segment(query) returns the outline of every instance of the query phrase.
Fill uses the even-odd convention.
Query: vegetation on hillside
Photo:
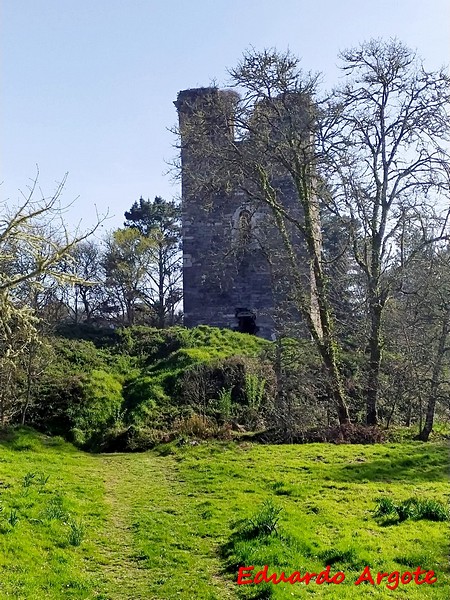
[[[255,441],[282,443],[324,441],[362,443],[383,442],[387,434],[380,428],[368,428],[357,423],[364,410],[364,393],[357,360],[350,352],[341,357],[346,384],[352,395],[352,424],[344,427],[335,426],[333,405],[326,393],[319,359],[311,342],[288,340],[272,343],[250,335],[203,326],[188,330],[178,326],[166,329],[159,329],[142,326],[112,330],[88,326],[66,326],[60,328],[60,333],[45,337],[46,358],[24,403],[20,396],[27,379],[18,381],[18,404],[25,422],[48,434],[60,435],[86,449],[97,451],[146,450],[162,441],[217,438],[227,439],[252,434]],[[386,426],[406,425],[402,404],[397,400],[399,411],[394,414],[390,394],[381,397],[380,415],[386,415]],[[445,418],[445,413],[438,409],[439,418]]]
[[[53,353],[46,369],[42,371],[28,410],[28,423],[48,433],[65,436],[83,447],[98,450],[143,450],[163,440],[190,434],[193,428],[199,437],[227,437],[234,421],[244,427],[264,427],[269,416],[275,392],[275,376],[270,362],[259,357],[271,344],[253,336],[201,326],[190,330],[179,327],[162,330],[143,327],[136,327],[102,333],[88,327],[65,330],[66,337],[72,333],[72,338],[54,336],[48,340]]]

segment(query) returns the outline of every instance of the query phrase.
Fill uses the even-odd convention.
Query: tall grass
[[[380,497],[376,499],[376,508],[373,515],[377,518],[388,518],[394,521],[402,522],[409,519],[414,520],[427,520],[440,522],[450,520],[450,510],[444,503],[438,500],[423,498],[412,497],[396,504],[390,497]]]

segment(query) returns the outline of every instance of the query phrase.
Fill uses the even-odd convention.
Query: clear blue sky
[[[207,85],[214,79],[220,84],[227,82],[226,69],[235,65],[245,49],[272,47],[289,50],[302,57],[304,70],[323,71],[325,88],[338,83],[337,55],[338,51],[374,37],[396,37],[418,51],[429,70],[450,62],[450,0],[209,0],[2,0],[0,6],[1,32],[1,154],[0,197],[14,203],[34,175],[36,162],[40,170],[40,184],[44,194],[50,194],[66,171],[70,173],[63,199],[68,202],[79,197],[69,214],[71,223],[82,217],[86,226],[95,219],[94,204],[102,212],[108,208],[114,216],[105,228],[121,226],[124,211],[141,195],[146,198],[161,195],[168,199],[178,196],[179,190],[164,173],[167,169],[166,161],[174,157],[174,136],[166,130],[177,122],[173,103],[179,90]]]

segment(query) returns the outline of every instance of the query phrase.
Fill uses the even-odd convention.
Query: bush
[[[104,356],[91,341],[79,340],[74,339],[70,340],[59,338],[52,338],[51,342],[56,354],[57,362],[51,366],[53,371],[60,371],[65,368],[70,368],[78,373],[86,373],[95,368],[101,368],[104,364]]]
[[[194,437],[203,440],[212,438],[218,436],[219,428],[213,420],[206,417],[195,414],[189,417],[177,419],[173,426],[173,433],[178,437],[186,437],[190,438]]]
[[[183,404],[191,406],[196,413],[205,415],[220,421],[225,421],[231,418],[247,427],[252,428],[265,425],[265,417],[269,417],[272,413],[273,399],[276,388],[276,379],[272,366],[268,363],[251,357],[231,357],[206,364],[195,365],[185,371],[180,378],[178,384],[178,396]]]
[[[123,407],[125,424],[129,425],[133,424],[138,426],[149,425],[156,419],[159,412],[163,406],[168,404],[170,400],[160,385],[151,376],[140,376],[125,383],[123,391],[124,401]]]
[[[166,329],[160,329],[142,326],[134,326],[117,330],[121,350],[133,356],[139,357],[145,366],[166,358],[178,350],[187,345],[188,331],[181,327],[173,327]]]
[[[83,389],[84,397],[81,403],[75,406],[68,408],[74,424],[73,430],[78,430],[84,434],[87,444],[90,439],[99,434],[119,419],[123,402],[122,391],[122,384],[112,375],[102,370],[93,370],[86,382]]]
[[[57,325],[56,330],[57,335],[63,340],[73,340],[90,342],[96,346],[96,348],[102,348],[113,347],[117,345],[120,339],[117,333],[117,331],[108,327],[98,327],[98,326],[86,323],[61,323]]]
[[[278,426],[270,428],[255,435],[253,439],[258,442],[267,444],[318,443],[353,444],[372,444],[385,442],[385,432],[377,427],[369,427],[357,424],[349,424],[340,426],[317,427],[304,431],[293,426],[286,428]]]
[[[222,388],[220,391],[219,389],[217,407],[218,407],[219,415],[220,420],[224,423],[228,423],[231,417],[232,413],[232,388]]]
[[[167,439],[168,435],[161,430],[148,427],[125,426],[118,424],[104,431],[102,436],[97,439],[95,445],[90,449],[103,452],[143,452],[151,449]]]
[[[253,516],[239,523],[238,533],[240,531],[240,536],[246,539],[249,539],[257,537],[265,537],[270,536],[276,533],[278,525],[280,512],[282,512],[282,508],[275,506],[271,499],[264,502],[260,510]]]
[[[86,326],[70,328],[65,332],[74,339],[51,338],[55,358],[50,363],[36,391],[41,401],[30,409],[30,423],[49,433],[70,437],[71,441],[90,449],[142,449],[151,446],[171,431],[175,435],[182,435],[179,430],[188,430],[196,419],[206,419],[207,425],[197,427],[199,436],[228,436],[231,423],[237,421],[249,428],[263,424],[270,407],[275,387],[275,377],[269,363],[252,358],[271,344],[254,336],[203,326],[189,330],[178,326],[165,330],[146,327],[132,327],[109,332]]]
[[[131,357],[127,355],[114,354],[110,350],[103,348],[99,349],[90,341],[73,339],[49,338],[53,348],[53,356],[40,379],[34,395],[40,399],[28,411],[29,423],[42,431],[53,434],[67,436],[69,431],[77,427],[82,433],[86,428],[75,422],[79,410],[86,405],[86,400],[98,394],[92,387],[101,387],[100,380],[95,385],[96,375],[92,375],[93,371],[106,373],[106,379],[113,378],[115,382],[105,383],[108,387],[107,396],[110,390],[115,394],[114,388],[124,380],[124,373],[128,376],[136,370]]]
[[[73,409],[84,401],[84,388],[86,380],[85,375],[81,374],[76,375],[63,372],[48,371],[40,387],[40,402],[32,406],[29,411],[29,421],[38,429],[47,433],[56,435],[67,436],[68,433],[74,426],[72,415]]]

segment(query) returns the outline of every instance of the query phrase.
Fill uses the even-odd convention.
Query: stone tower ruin
[[[208,87],[180,91],[175,104],[178,111],[181,142],[184,322],[187,327],[203,324],[255,334],[273,340],[276,330],[277,311],[288,294],[285,285],[289,278],[289,270],[282,256],[268,255],[261,238],[267,235],[267,230],[263,230],[267,209],[254,203],[245,191],[245,186],[208,188],[197,184],[209,170],[208,159],[202,160],[202,142],[219,146],[235,136],[233,128],[233,110],[239,97],[235,92]],[[278,192],[285,195],[288,202],[292,191],[291,184],[282,174],[277,182]]]

